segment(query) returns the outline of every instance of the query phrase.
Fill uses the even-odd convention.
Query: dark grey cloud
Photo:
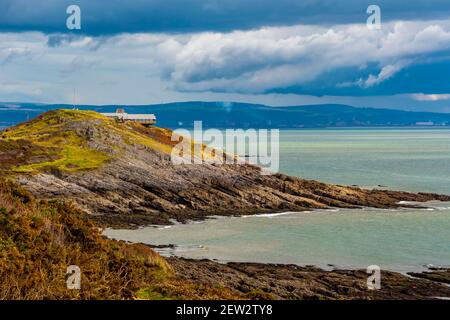
[[[419,0],[407,2],[400,0],[234,0],[131,0],[127,1],[113,0],[42,0],[38,1],[20,0],[0,0],[0,31],[39,31],[47,33],[69,32],[66,28],[66,8],[73,3],[79,5],[82,10],[82,33],[92,35],[107,35],[128,32],[175,32],[179,33],[201,31],[225,31],[256,28],[263,26],[273,26],[299,24],[326,24],[364,22],[367,16],[365,11],[369,4],[377,4],[381,6],[384,20],[411,19],[438,19],[450,15],[450,0]]]
[[[408,66],[391,77],[377,85],[368,88],[357,86],[340,87],[335,85],[340,81],[356,82],[359,79],[368,77],[368,75],[380,72],[380,68],[375,66],[371,66],[364,70],[360,70],[357,68],[348,68],[344,70],[334,70],[328,74],[324,74],[314,81],[306,84],[268,90],[269,93],[290,94],[302,94],[318,96],[351,96],[355,97],[372,96],[389,96],[394,95],[419,93],[427,95],[445,95],[445,101],[450,100],[447,96],[450,91],[449,77],[450,71],[450,60],[446,60],[420,64]],[[435,101],[425,99],[428,97],[422,97],[421,101]],[[417,98],[421,98],[419,94]]]
[[[43,0],[34,2],[30,0],[0,0],[0,100],[71,101],[74,86],[89,103],[143,103],[191,99],[218,98],[223,100],[260,99],[278,99],[283,102],[301,98],[310,103],[318,102],[363,103],[398,106],[406,101],[412,106],[446,108],[450,102],[450,0],[418,0],[408,5],[404,1],[326,0],[156,0],[145,1]],[[66,7],[76,3],[82,8],[82,32],[67,32],[66,27]],[[367,5],[377,3],[382,7],[383,30],[369,31],[365,25]],[[408,22],[389,22],[397,20],[412,20]]]

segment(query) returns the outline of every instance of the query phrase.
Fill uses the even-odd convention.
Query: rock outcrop
[[[49,112],[36,119],[4,131],[0,143],[0,158],[3,164],[0,168],[4,175],[12,176],[36,196],[47,199],[56,198],[68,199],[97,220],[114,227],[134,227],[147,224],[170,224],[172,219],[182,222],[193,219],[201,219],[211,215],[236,215],[286,211],[300,211],[330,207],[353,208],[364,206],[380,208],[395,208],[401,206],[400,201],[420,201],[437,200],[450,201],[448,196],[365,189],[327,184],[288,176],[282,174],[262,175],[260,168],[249,164],[219,165],[206,164],[196,165],[173,165],[169,154],[173,145],[170,130],[158,128],[146,128],[140,125],[116,123],[93,112],[59,110]],[[17,147],[9,147],[20,142],[27,149],[17,159]]]
[[[193,260],[174,257],[167,259],[180,278],[184,280],[193,280],[197,283],[203,283],[209,287],[223,286],[231,290],[236,295],[246,295],[255,298],[265,299],[314,300],[344,299],[367,300],[387,300],[446,299],[450,296],[450,287],[447,285],[450,273],[449,269],[425,273],[414,273],[412,278],[396,272],[386,271],[381,271],[382,282],[380,290],[367,290],[367,275],[366,270],[336,270],[328,271],[312,266],[283,265],[275,264],[245,263],[228,263],[224,264],[206,260]]]

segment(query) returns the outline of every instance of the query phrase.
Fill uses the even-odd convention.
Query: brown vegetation
[[[170,271],[168,264],[152,250],[142,245],[132,245],[104,239],[97,228],[88,220],[86,216],[71,206],[58,201],[37,201],[28,193],[10,182],[0,181],[0,278],[0,299],[50,299],[61,298],[70,299],[74,298],[89,299],[106,298],[110,299],[131,298],[136,290],[148,284],[158,276],[166,276]],[[66,284],[66,270],[69,265],[78,265],[82,272],[82,290],[68,290]]]
[[[215,289],[176,279],[169,264],[149,247],[141,244],[131,244],[107,239],[102,236],[99,228],[89,221],[88,216],[69,204],[58,201],[37,201],[33,196],[10,181],[0,180],[0,279],[0,299],[129,299],[138,297],[155,299],[194,298],[237,298],[226,290]],[[81,290],[67,290],[66,279],[66,270],[69,265],[78,265],[82,271]]]
[[[373,298],[363,288],[363,273],[357,271],[327,272],[317,269],[300,269],[295,266],[268,266],[252,264],[219,265],[212,262],[196,262],[172,259],[170,264],[147,246],[140,244],[129,244],[104,238],[94,220],[110,226],[123,227],[134,227],[147,224],[168,224],[172,218],[184,222],[190,219],[202,219],[211,215],[253,214],[266,212],[293,211],[332,207],[355,208],[362,206],[393,208],[400,206],[399,201],[450,200],[448,196],[364,189],[326,184],[282,175],[262,176],[259,168],[249,165],[173,165],[169,157],[173,144],[170,130],[117,123],[94,112],[66,110],[56,110],[44,114],[38,118],[4,131],[0,134],[0,175],[11,180],[0,180],[0,299],[229,299],[250,298],[255,299],[284,298]],[[393,289],[383,297],[425,297],[429,294],[447,294],[445,288],[436,285],[433,290],[424,290],[432,281],[421,280],[419,289],[414,289],[415,283],[398,274],[391,274]],[[69,290],[66,286],[66,270],[69,265],[78,265],[82,271],[81,290]],[[433,275],[442,280],[446,274]],[[403,290],[412,290],[406,296]]]

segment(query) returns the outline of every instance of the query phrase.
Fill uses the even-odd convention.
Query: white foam
[[[242,216],[242,218],[257,217],[265,217],[270,218],[280,216],[288,215],[297,213],[299,212],[282,212],[280,213],[274,213],[266,214],[248,215]],[[304,213],[306,211],[304,211],[300,213]]]
[[[399,201],[398,204],[401,205],[414,205],[419,204],[419,202],[409,201]]]
[[[450,207],[433,207],[434,209],[439,210],[450,210]]]
[[[172,225],[169,225],[165,226],[157,227],[158,231],[159,230],[169,229],[172,228]]]

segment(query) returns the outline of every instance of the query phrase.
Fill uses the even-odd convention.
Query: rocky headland
[[[450,200],[449,196],[433,194],[400,192],[381,190],[368,190],[355,187],[332,185],[281,174],[261,175],[261,168],[249,164],[223,165],[202,164],[174,165],[171,160],[171,150],[175,143],[171,139],[171,130],[154,127],[147,128],[138,124],[117,123],[94,112],[65,110],[56,110],[42,115],[38,118],[3,131],[0,143],[0,174],[11,176],[38,198],[70,200],[95,219],[111,227],[133,227],[151,224],[170,224],[172,219],[182,222],[204,218],[211,215],[235,215],[331,208],[356,208],[364,206],[379,208],[395,208],[403,206],[399,201],[409,201]]]
[[[362,189],[357,187],[334,185],[292,177],[283,174],[261,175],[261,168],[247,164],[209,165],[174,165],[171,160],[171,151],[175,143],[170,130],[156,127],[147,128],[137,124],[117,122],[90,111],[56,110],[45,113],[34,120],[0,131],[0,177],[5,180],[12,180],[36,198],[45,201],[62,201],[71,205],[101,227],[132,228],[152,224],[170,224],[175,220],[179,222],[202,219],[212,215],[242,215],[330,208],[395,208],[412,206],[404,203],[413,201],[422,202],[433,200],[450,201],[450,197],[445,195]],[[397,273],[385,272],[386,286],[382,291],[368,292],[365,286],[366,273],[362,271],[325,271],[312,267],[285,266],[256,264],[220,264],[210,261],[198,261],[173,258],[167,260],[175,271],[178,280],[209,287],[220,285],[226,287],[228,297],[290,299],[333,299],[348,298],[365,299],[432,298],[450,295],[449,288],[441,283],[448,280],[448,270],[414,275],[414,279]]]

